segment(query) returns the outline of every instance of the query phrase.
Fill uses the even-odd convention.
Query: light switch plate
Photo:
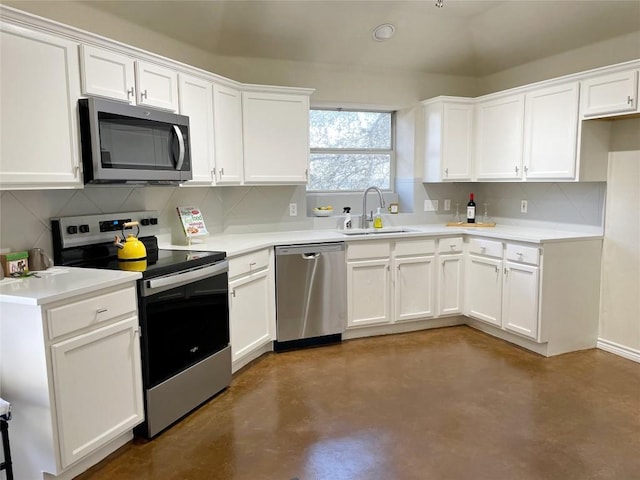
[[[527,213],[528,208],[528,204],[527,200],[521,200],[520,212],[523,213]]]
[[[292,216],[297,216],[297,204],[295,203],[290,203],[289,208],[289,215]]]
[[[444,202],[444,211],[450,211],[451,209],[451,200],[449,199],[445,199]]]

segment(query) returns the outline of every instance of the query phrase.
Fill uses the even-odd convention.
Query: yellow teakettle
[[[143,242],[138,239],[137,236],[140,230],[137,220],[123,224],[122,232],[123,236],[122,241],[117,235],[114,240],[114,244],[118,247],[118,260],[124,262],[141,262],[143,259],[146,267],[146,259],[147,255],[146,248]],[[138,228],[136,235],[130,234],[125,238],[124,232],[126,228],[132,228],[134,225]]]

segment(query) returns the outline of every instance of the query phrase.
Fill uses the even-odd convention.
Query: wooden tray
[[[493,222],[489,222],[483,223],[479,222],[473,223],[466,223],[450,222],[446,224],[446,226],[465,227],[495,227],[497,223]]]

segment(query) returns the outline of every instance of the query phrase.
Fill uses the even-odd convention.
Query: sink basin
[[[371,228],[364,229],[360,228],[355,228],[347,230],[340,230],[338,231],[344,235],[350,236],[359,235],[372,235],[393,234],[409,232],[415,232],[416,230],[409,229],[402,227],[384,227],[379,229]]]

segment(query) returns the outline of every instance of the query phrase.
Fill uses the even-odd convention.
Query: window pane
[[[391,112],[364,112],[321,110],[310,110],[310,147],[323,149],[330,148],[369,149],[391,149]]]
[[[361,191],[370,186],[377,186],[382,189],[390,189],[390,166],[391,158],[390,154],[340,154],[312,153],[310,157],[310,173],[308,190],[322,191],[353,190]]]

